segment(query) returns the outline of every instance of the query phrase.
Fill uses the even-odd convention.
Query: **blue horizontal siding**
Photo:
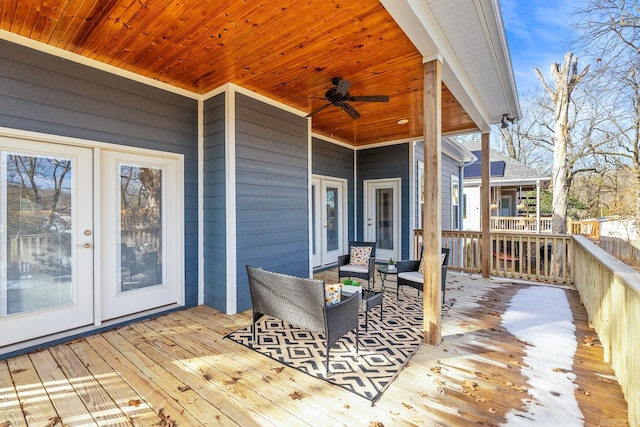
[[[0,126],[23,130],[117,144],[125,146],[160,150],[184,155],[184,258],[185,302],[187,306],[197,305],[198,277],[198,226],[197,101],[134,81],[0,39]]]
[[[236,184],[237,302],[239,312],[251,307],[245,266],[249,264],[284,273],[309,277],[308,187],[308,120],[238,93],[236,97]]]

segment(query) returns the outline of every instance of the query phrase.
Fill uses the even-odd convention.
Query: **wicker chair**
[[[367,242],[351,241],[349,244],[349,254],[338,256],[338,271],[339,275],[338,279],[340,282],[343,277],[348,278],[359,278],[367,280],[367,287],[369,287],[369,282],[372,281],[373,286],[375,289],[375,256],[376,242]],[[353,247],[371,247],[371,251],[368,266],[355,265],[351,265],[351,251]]]
[[[360,299],[360,295],[356,293],[344,298],[338,303],[326,306],[324,282],[319,280],[296,277],[264,270],[258,267],[246,266],[253,309],[252,324],[252,335],[254,343],[256,336],[256,323],[264,314],[324,335],[326,342],[326,371],[328,376],[330,371],[329,360],[330,348],[348,332],[355,329],[356,335],[356,353],[358,353],[358,314]]]
[[[419,272],[420,259],[418,260],[398,261],[397,266],[397,270],[398,274],[397,279],[397,299],[399,299],[399,293],[402,286],[408,286],[417,289],[419,292],[423,290],[423,273]],[[442,254],[444,255],[442,263],[442,279],[441,281],[442,297],[443,304],[445,300],[445,294],[446,278],[450,248],[442,248]]]

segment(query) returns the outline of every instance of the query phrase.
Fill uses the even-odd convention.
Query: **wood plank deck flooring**
[[[249,312],[231,316],[203,306],[169,314],[6,360],[0,361],[0,427],[31,426],[191,426],[218,425],[241,426],[472,426],[496,426],[506,422],[506,414],[513,410],[523,410],[529,396],[527,380],[521,371],[527,343],[519,341],[501,326],[501,315],[519,288],[532,286],[449,273],[446,297],[453,304],[443,319],[443,343],[437,347],[423,345],[373,408],[370,402],[335,386],[282,365],[223,337],[227,333],[250,324]],[[575,323],[578,345],[571,374],[575,375],[576,397],[586,426],[627,426],[627,406],[611,367],[603,361],[603,353],[594,331],[590,327],[576,291],[566,290]],[[386,298],[395,298],[395,282],[387,281]],[[316,275],[332,283],[336,280],[335,270]]]

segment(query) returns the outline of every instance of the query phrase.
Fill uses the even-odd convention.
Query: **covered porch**
[[[423,345],[373,407],[370,402],[347,391],[283,365],[222,337],[250,323],[250,315],[247,311],[232,316],[204,306],[194,307],[9,359],[0,362],[0,426],[83,425],[157,425],[161,426],[232,425],[319,425],[381,426],[404,425],[500,425],[509,419],[530,422],[526,405],[535,406],[536,420],[544,425],[544,414],[562,407],[575,400],[586,425],[627,426],[627,405],[611,366],[603,361],[603,348],[589,322],[577,290],[553,287],[565,296],[572,314],[577,345],[571,369],[551,365],[572,380],[576,390],[569,395],[555,386],[544,366],[527,357],[527,351],[533,345],[507,332],[503,324],[505,313],[517,292],[527,288],[548,286],[449,272],[447,279],[447,301],[452,305],[443,317],[442,344],[438,347]],[[390,276],[386,283],[385,303],[395,303],[395,282]],[[547,379],[545,390],[525,376],[527,369]],[[315,276],[329,282],[336,282],[336,270],[327,270]],[[408,292],[407,298],[418,298],[415,292]],[[557,408],[549,407],[555,401]]]

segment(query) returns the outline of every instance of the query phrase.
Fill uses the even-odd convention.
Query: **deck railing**
[[[594,327],[603,346],[605,360],[612,365],[628,404],[628,415],[630,426],[640,426],[640,389],[637,385],[637,381],[640,376],[640,274],[628,266],[598,247],[583,236],[574,236],[573,267],[574,284],[578,290],[589,317],[590,324]]]
[[[600,236],[600,222],[595,220],[583,220],[581,221],[573,221],[569,223],[568,231],[572,234],[577,235],[581,235],[597,240]]]
[[[543,233],[551,233],[552,219],[549,217],[541,217],[539,223],[536,217],[527,217],[523,216],[515,217],[506,217],[492,216],[490,219],[490,226],[492,231],[505,231],[528,232],[534,233],[538,232]]]
[[[571,236],[563,235],[520,233],[499,233],[491,232],[491,275],[501,277],[568,285],[572,285],[571,266],[571,258],[573,243]],[[442,246],[451,249],[449,269],[467,272],[481,272],[481,259],[482,249],[480,232],[458,231],[443,231],[442,238]]]
[[[491,276],[528,280],[556,284],[572,285],[573,281],[571,273],[571,260],[573,244],[572,235],[539,234],[507,232],[491,232]],[[442,246],[451,249],[449,269],[457,271],[473,273],[481,273],[481,232],[471,231],[442,230]],[[422,240],[422,229],[414,229],[414,254],[419,254]]]

